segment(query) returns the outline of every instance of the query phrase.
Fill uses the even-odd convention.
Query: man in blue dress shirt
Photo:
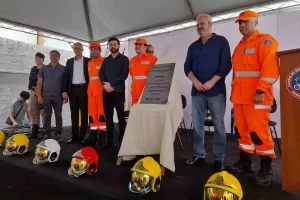
[[[206,152],[204,146],[204,137],[205,133],[204,126],[204,122],[208,110],[210,112],[214,126],[213,152],[214,156],[214,167],[215,171],[221,171],[224,169],[223,162],[225,156],[226,144],[226,134],[224,121],[224,117],[226,106],[226,90],[225,79],[231,70],[232,67],[230,47],[226,38],[212,32],[212,17],[206,14],[202,14],[197,17],[197,31],[200,36],[200,38],[189,46],[185,63],[184,68],[186,76],[192,81],[193,85],[191,94],[192,96],[192,120],[194,128],[193,137],[193,145],[194,153],[193,157],[187,160],[185,164],[192,165],[199,163],[205,163],[205,158]]]

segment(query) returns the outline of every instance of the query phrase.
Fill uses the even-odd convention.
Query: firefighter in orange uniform
[[[144,87],[146,83],[147,77],[151,66],[153,66],[157,60],[155,56],[147,54],[146,52],[147,48],[147,40],[143,38],[141,38],[136,40],[135,45],[135,50],[137,54],[137,55],[130,60],[129,69],[130,74],[132,78],[131,90],[132,100],[132,106],[137,103],[138,103],[140,97],[143,91]]]
[[[235,130],[238,137],[240,153],[240,157],[239,161],[229,168],[233,172],[239,173],[242,172],[249,175],[253,175],[253,165],[251,159],[251,155],[255,151],[260,157],[261,162],[259,171],[256,177],[256,183],[261,186],[268,186],[272,182],[274,174],[271,166],[272,160],[276,158],[274,150],[274,145],[269,128],[268,123],[270,119],[270,110],[274,100],[273,85],[279,77],[279,62],[276,53],[278,50],[278,43],[271,35],[267,34],[261,33],[256,29],[258,22],[258,14],[248,10],[241,13],[236,21],[239,23],[239,29],[243,37],[236,47],[232,57],[233,71],[233,78],[231,100],[234,106],[234,112]]]
[[[100,131],[100,134],[103,135],[103,132],[106,132],[106,121],[104,116],[103,99],[103,85],[99,79],[99,75],[104,58],[100,55],[101,53],[101,45],[97,42],[93,42],[90,44],[91,56],[92,60],[88,64],[89,85],[88,86],[88,109],[90,125],[90,134],[88,138],[84,142],[84,144],[95,144],[100,145],[97,140],[97,132]]]

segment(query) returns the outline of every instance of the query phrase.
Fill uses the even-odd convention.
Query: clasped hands
[[[194,80],[196,81],[193,81],[193,84],[195,88],[199,91],[208,91],[213,87],[215,83],[211,80],[208,81],[203,84],[198,80]]]
[[[104,82],[104,87],[105,91],[110,92],[112,92],[114,89],[110,84],[109,82]]]

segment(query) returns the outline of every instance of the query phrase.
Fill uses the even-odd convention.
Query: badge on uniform
[[[264,41],[264,44],[268,45],[272,44],[271,40],[267,39]]]

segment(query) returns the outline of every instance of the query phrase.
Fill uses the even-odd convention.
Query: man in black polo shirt
[[[105,118],[106,116],[106,122],[108,138],[108,142],[107,147],[113,147],[113,118],[114,108],[116,109],[118,117],[119,125],[119,141],[121,144],[125,130],[125,116],[124,112],[125,94],[125,80],[127,79],[129,71],[129,58],[123,55],[119,51],[120,45],[120,41],[116,38],[110,38],[108,42],[111,53],[109,56],[104,59],[100,72],[100,79],[104,86],[103,99]]]

